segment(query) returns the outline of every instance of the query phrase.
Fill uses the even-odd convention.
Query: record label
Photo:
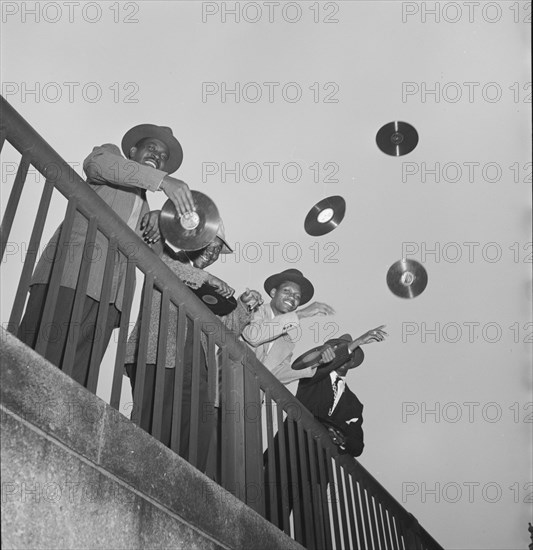
[[[190,251],[200,250],[212,242],[216,236],[221,222],[218,210],[214,202],[207,195],[194,190],[190,190],[197,208],[195,212],[188,212],[179,217],[174,205],[170,199],[165,202],[159,216],[159,225],[162,236],[169,244],[181,250]]]
[[[414,150],[418,143],[419,138],[416,129],[411,125],[405,122],[399,121],[395,121],[385,124],[377,133],[376,138],[376,142],[380,150],[385,153],[392,156],[402,156]]]

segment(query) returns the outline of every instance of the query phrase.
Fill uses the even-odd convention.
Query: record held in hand
[[[413,298],[421,294],[426,288],[428,281],[428,277],[427,272],[423,265],[414,260],[408,259],[402,259],[393,264],[388,270],[386,280],[388,286],[392,293],[402,298]]]
[[[206,195],[200,192],[192,190],[191,192],[196,206],[196,210],[179,216],[174,205],[170,199],[165,202],[159,216],[159,225],[162,236],[170,244],[182,250],[191,251],[199,250],[211,243],[216,236],[221,221],[218,210],[214,202]]]
[[[199,289],[191,289],[210,309],[214,313],[217,315],[226,315],[232,312],[237,306],[237,302],[234,297],[226,298],[220,295],[215,288],[205,282]]]
[[[346,201],[340,196],[332,196],[322,200],[312,207],[305,218],[304,227],[305,231],[310,235],[315,236],[320,236],[328,233],[336,228],[341,222],[344,217],[346,209]]]
[[[419,139],[418,133],[414,127],[406,122],[399,121],[395,121],[386,124],[380,128],[376,136],[376,142],[380,150],[385,153],[392,156],[402,156],[414,150],[418,143]]]

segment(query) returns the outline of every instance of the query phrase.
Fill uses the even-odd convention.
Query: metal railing
[[[6,329],[17,336],[20,325],[51,199],[56,190],[69,201],[56,250],[68,245],[75,216],[82,216],[87,222],[84,252],[94,248],[98,232],[107,240],[107,256],[96,325],[101,326],[107,318],[112,278],[118,257],[126,263],[125,282],[111,391],[110,405],[119,409],[121,396],[126,345],[131,321],[139,320],[139,340],[134,403],[142,403],[146,370],[146,351],[153,296],[160,297],[157,364],[155,368],[153,420],[148,429],[156,439],[160,437],[163,418],[162,394],[164,382],[167,339],[170,319],[177,319],[174,329],[177,335],[170,448],[180,453],[184,425],[188,428],[189,450],[184,456],[194,466],[198,465],[199,426],[207,414],[215,416],[217,437],[213,437],[206,474],[306,547],[321,549],[358,548],[362,549],[437,550],[442,548],[395,499],[350,455],[339,455],[326,430],[311,414],[257,359],[252,351],[237,338],[174,274],[153,252],[2,97],[0,140],[9,142],[22,156],[7,204],[0,231],[0,252],[3,260],[30,165],[46,178]],[[69,324],[69,331],[61,367],[66,374],[71,374],[79,335],[78,327],[87,286],[91,254],[83,254]],[[46,356],[47,340],[44,328],[53,320],[62,275],[67,254],[55,254],[35,347],[36,351]],[[85,387],[95,394],[99,378],[101,358],[107,344],[102,338],[95,338]],[[183,375],[188,368],[192,378],[189,411],[181,408]],[[210,411],[200,408],[201,368],[206,369]],[[139,311],[134,311],[133,300],[136,272],[144,281]],[[143,422],[143,412],[136,406],[134,420],[140,426]],[[192,346],[191,360],[186,358],[183,350]]]

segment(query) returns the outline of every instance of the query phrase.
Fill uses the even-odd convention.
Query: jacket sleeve
[[[361,416],[355,423],[345,424],[343,427],[344,432],[346,435],[346,451],[353,456],[356,457],[360,456],[362,454],[364,446],[364,435],[362,427],[363,420]]]
[[[158,191],[163,178],[167,175],[165,172],[138,163],[132,160],[126,159],[122,156],[118,147],[113,144],[106,144],[95,147],[84,161],[83,168],[86,174],[89,183],[99,185],[112,183],[119,186],[134,187],[145,189],[152,191]]]
[[[237,308],[230,313],[224,316],[220,316],[221,320],[228,329],[232,331],[238,335],[240,335],[244,328],[248,325],[250,321],[252,316],[248,309],[242,302],[240,299],[237,299]]]
[[[272,319],[268,318],[264,305],[255,313],[250,323],[246,326],[242,332],[243,339],[252,347],[257,347],[263,344],[271,341],[286,333],[292,328],[299,326],[299,320],[296,312],[291,312],[276,316]]]

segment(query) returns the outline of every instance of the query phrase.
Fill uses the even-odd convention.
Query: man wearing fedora
[[[341,453],[348,453],[355,457],[360,456],[364,447],[362,426],[363,420],[362,414],[363,406],[355,394],[351,391],[346,382],[346,377],[348,370],[358,367],[364,360],[364,354],[360,346],[366,344],[383,341],[387,334],[383,331],[384,325],[368,331],[354,340],[348,333],[339,338],[328,340],[323,347],[315,352],[320,354],[319,364],[313,376],[299,381],[296,397],[327,429],[333,441],[338,447]],[[292,368],[298,370],[304,366],[309,355],[305,354],[294,362]]]
[[[295,343],[291,337],[291,330],[299,326],[301,319],[321,315],[329,315],[334,314],[334,310],[327,304],[315,302],[304,308],[297,311],[298,307],[308,303],[314,295],[314,288],[311,282],[297,269],[289,269],[273,275],[265,279],[264,288],[271,299],[270,303],[262,305],[256,310],[250,324],[242,331],[242,337],[255,351],[257,357],[282,383],[287,384],[300,378],[313,376],[316,368],[309,368],[298,371],[291,370],[290,366]]]
[[[92,188],[132,230],[141,236],[141,222],[149,211],[145,191],[162,191],[172,200],[180,214],[195,209],[192,196],[186,183],[168,175],[179,169],[183,159],[182,148],[170,128],[147,124],[132,127],[123,137],[122,144],[123,158],[117,145],[107,144],[94,148],[83,164],[88,183]],[[76,328],[79,335],[73,365],[72,378],[86,386],[91,353],[96,338],[103,338],[102,357],[108,344],[112,331],[119,323],[125,284],[126,259],[123,254],[116,254],[114,261],[110,305],[105,325],[95,331],[109,240],[98,231],[92,252],[89,269],[88,285],[82,308],[80,326]],[[71,314],[83,254],[88,225],[87,219],[76,211],[66,251],[57,251],[57,255],[66,252],[66,258],[60,284],[56,308],[53,313],[52,326],[43,337],[48,341],[44,356],[50,361],[62,369],[63,356],[69,331]],[[60,233],[59,227],[40,257],[30,284],[30,296],[18,333],[19,338],[31,347],[37,346],[37,339]]]
[[[178,308],[170,304],[165,331],[166,341],[162,394],[156,395],[156,376],[158,359],[161,363],[159,344],[161,311],[161,292],[154,290],[147,333],[144,383],[141,403],[135,403],[131,418],[138,421],[139,426],[150,433],[154,432],[155,403],[159,399],[162,403],[161,425],[158,438],[161,442],[170,447],[174,418],[173,411],[179,402],[180,411],[180,437],[178,453],[189,461],[192,450],[190,435],[191,417],[191,408],[193,400],[193,370],[198,369],[197,416],[198,420],[195,455],[195,466],[201,471],[206,471],[209,449],[215,434],[218,411],[213,408],[215,396],[209,396],[207,363],[208,349],[207,339],[203,331],[200,336],[201,345],[197,353],[196,365],[194,359],[194,324],[189,318],[185,325],[182,353],[182,369],[178,401],[176,397],[176,359],[178,348]],[[234,293],[234,289],[205,270],[217,261],[220,254],[229,254],[233,252],[226,239],[222,220],[212,242],[200,250],[175,253],[164,241],[158,227],[158,210],[150,213],[143,236],[163,247],[162,260],[180,280],[193,289],[197,289],[205,283],[213,286],[220,295],[230,298]],[[219,317],[227,328],[239,334],[244,326],[250,321],[251,312],[262,297],[257,291],[248,290],[239,296],[236,309],[228,314]],[[140,318],[128,339],[125,357],[125,368],[131,383],[132,394],[135,398],[139,344]]]
[[[347,371],[360,365],[364,359],[364,354],[360,346],[374,342],[382,342],[387,334],[383,331],[384,325],[365,333],[355,340],[348,334],[327,341],[324,345],[307,352],[294,361],[292,368],[296,373],[311,368],[316,369],[313,376],[300,379],[296,395],[297,399],[326,427],[332,440],[338,446],[340,454],[349,454],[356,457],[361,455],[364,447],[362,404],[346,383]],[[297,470],[300,475],[294,480],[288,455],[286,457],[287,486],[283,487],[278,479],[274,482],[277,507],[277,512],[271,509],[271,494],[274,489],[269,483],[268,456],[265,451],[264,462],[267,517],[272,518],[282,511],[282,493],[286,494],[290,513],[296,499],[304,503],[303,483],[311,489],[312,476],[310,468],[312,461],[316,466],[318,476],[320,456],[310,461],[309,450],[305,440],[300,447],[298,443],[299,434],[295,432],[296,448],[304,449],[304,453],[291,458],[298,464]],[[309,494],[312,500],[306,505],[325,507],[319,514],[327,519],[329,513],[327,508],[328,502],[320,498],[316,501],[310,489]],[[276,468],[279,473],[282,458],[279,453],[279,441],[280,431],[274,441]],[[287,421],[283,427],[285,449],[289,448],[289,434]],[[322,494],[328,483],[333,480],[318,480],[319,489],[318,494]],[[301,473],[303,460],[306,464],[307,480]],[[328,467],[323,469],[328,477]]]

